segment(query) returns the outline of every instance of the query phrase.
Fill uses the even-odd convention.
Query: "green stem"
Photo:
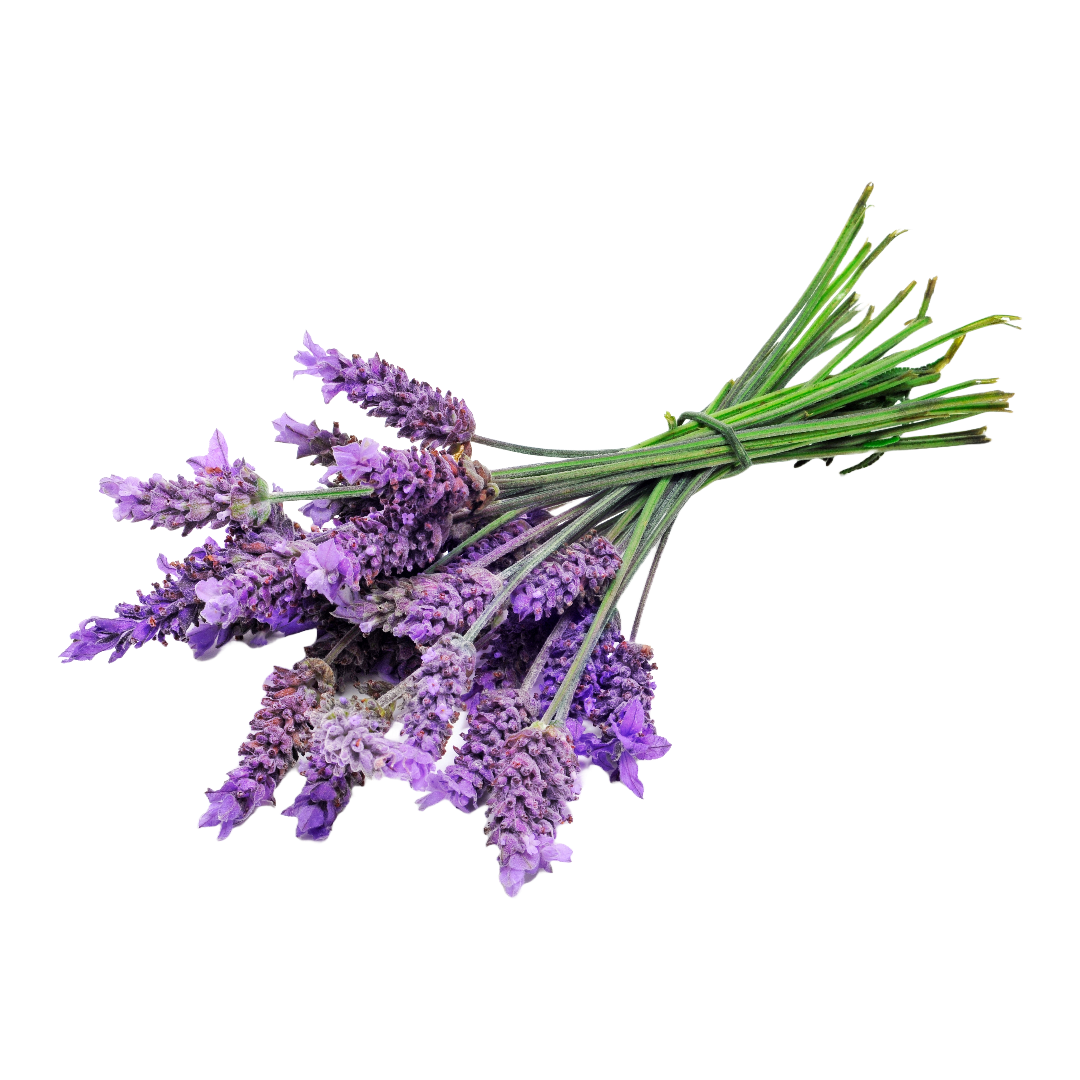
[[[818,382],[825,378],[885,321],[888,317],[910,293],[917,283],[913,280],[893,298],[875,318],[869,319],[859,328],[857,333],[847,347],[808,381],[812,384]]]
[[[735,403],[755,395],[761,377],[768,374],[767,369],[770,359],[778,352],[783,353],[813,315],[817,304],[821,302],[830,279],[861,227],[865,216],[866,205],[874,185],[868,184],[853,209],[841,233],[826,259],[804,293],[791,311],[736,382],[727,402]]]
[[[493,474],[500,487],[510,495],[527,491],[518,498],[551,502],[578,497],[604,488],[608,483],[631,484],[696,469],[730,464],[736,457],[722,437],[703,437],[688,444],[613,455],[596,464],[565,465],[556,473],[523,477],[508,471]],[[886,408],[863,410],[741,430],[738,438],[752,460],[843,436],[868,435],[878,430],[940,417],[957,419],[983,411],[999,411],[1007,406],[1009,395],[994,391],[982,394],[908,401]],[[868,382],[893,363],[887,357],[849,377],[836,379],[838,384],[850,386]],[[927,377],[918,373],[906,373],[891,384],[871,385],[865,394],[877,395],[890,385],[914,384]],[[789,413],[792,407],[790,402],[771,411]],[[824,391],[807,395],[811,400],[822,397]]]
[[[522,454],[536,456],[569,458],[594,456],[617,452],[617,450],[595,450],[591,451],[546,449],[523,445],[484,437],[473,434],[471,441],[477,443]]]
[[[374,492],[374,488],[370,486],[354,486],[349,487],[321,488],[287,492],[279,492],[267,494],[265,501],[273,502],[296,501],[304,499],[320,499],[331,500],[371,496]]]

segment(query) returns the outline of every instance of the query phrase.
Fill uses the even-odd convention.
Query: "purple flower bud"
[[[324,840],[329,836],[333,824],[336,818],[349,802],[354,781],[352,774],[338,773],[319,758],[314,758],[301,762],[299,769],[305,776],[307,782],[292,804],[283,811],[283,815],[297,818],[296,836],[301,839]]]
[[[620,633],[617,621],[613,619],[604,629],[587,662],[571,706],[569,719],[604,725],[629,700],[639,700],[648,719],[655,690],[653,650],[645,644],[627,642]],[[546,709],[563,681],[592,622],[595,610],[586,610],[552,646],[537,684],[538,709]]]
[[[166,578],[149,593],[138,592],[139,603],[116,605],[117,619],[95,617],[84,621],[72,636],[72,643],[61,655],[64,661],[89,659],[101,651],[113,650],[112,660],[119,659],[129,649],[155,639],[164,643],[167,636],[189,643],[198,657],[230,640],[250,635],[249,645],[264,644],[266,632],[293,634],[314,625],[330,605],[321,595],[306,590],[302,579],[293,574],[296,555],[312,544],[301,539],[303,532],[276,507],[267,523],[253,530],[231,525],[223,547],[210,538],[182,561],[168,562],[160,555],[157,563]]]
[[[522,701],[515,690],[502,690],[482,693],[475,703],[462,744],[455,750],[455,761],[443,772],[432,774],[427,785],[428,794],[417,803],[423,810],[445,798],[460,810],[467,812],[475,810],[495,782],[495,772],[503,755],[504,742],[531,724],[535,718],[529,703]]]
[[[272,422],[278,433],[274,441],[298,446],[296,458],[314,457],[312,464],[326,466],[331,465],[334,460],[333,449],[356,441],[355,437],[341,432],[338,423],[334,422],[332,432],[319,428],[314,420],[309,424],[303,424],[292,419],[286,412],[279,419]]]
[[[235,621],[240,613],[240,606],[236,593],[236,583],[232,581],[223,582],[212,578],[198,583],[195,588],[195,595],[203,602],[202,617],[208,623],[228,625]]]
[[[556,830],[560,824],[571,821],[567,805],[578,797],[577,757],[565,731],[555,727],[530,726],[507,739],[503,746],[486,812],[488,843],[499,847],[500,880],[509,896],[515,896],[524,882],[542,870],[550,872],[552,861],[570,861],[571,850],[555,842]]]
[[[351,562],[347,555],[337,543],[335,538],[305,550],[296,561],[294,571],[297,576],[303,579],[307,589],[320,594],[332,601],[336,600],[340,591],[351,575]]]
[[[406,699],[400,716],[404,741],[424,751],[436,761],[443,756],[457,712],[461,707],[460,700],[471,688],[475,667],[475,647],[459,635],[451,634],[443,637],[423,652],[420,667],[414,678],[414,689]]]
[[[341,391],[345,392],[349,400],[367,409],[370,416],[385,417],[387,426],[397,429],[402,437],[428,445],[449,447],[468,444],[475,429],[474,417],[464,402],[425,383],[410,379],[403,370],[380,359],[378,354],[365,361],[355,354],[348,359],[335,349],[323,350],[305,333],[304,342],[306,349],[298,352],[295,358],[305,369],[293,374],[312,374],[322,379],[324,400],[328,402]]]
[[[251,733],[240,748],[241,767],[232,771],[222,788],[206,792],[210,805],[199,821],[199,827],[219,826],[218,839],[224,839],[260,805],[274,804],[273,792],[280,781],[306,749],[312,728],[312,716],[322,696],[334,690],[334,675],[329,666],[319,660],[307,659],[295,665],[292,670],[277,667],[263,684],[264,698],[250,725]]]
[[[325,483],[339,471],[347,483],[354,484],[367,480],[375,470],[381,470],[385,463],[385,457],[375,440],[365,437],[363,440],[334,448],[333,453],[335,465],[331,467],[321,480]]]
[[[593,534],[561,549],[532,570],[512,594],[511,607],[520,620],[531,616],[537,620],[555,614],[561,614],[581,596],[598,597],[606,583],[614,579],[621,565],[621,556],[605,537]]]
[[[228,466],[225,456],[227,447],[219,431],[214,432],[207,455],[188,459],[198,477],[193,481],[179,476],[176,481],[166,480],[158,473],[145,482],[134,477],[122,478],[114,474],[101,480],[100,491],[116,501],[115,520],[151,521],[151,528],[183,529],[183,536],[200,527],[222,528],[235,522],[250,526],[263,524],[270,515],[272,507],[266,500],[270,488],[242,458]]]
[[[502,586],[501,578],[485,570],[465,564],[455,573],[429,574],[397,579],[334,609],[336,617],[358,624],[365,635],[378,627],[396,636],[407,636],[418,644],[427,644],[446,633],[459,632],[472,625]]]

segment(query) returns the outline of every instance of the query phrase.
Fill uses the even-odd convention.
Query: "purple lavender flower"
[[[642,705],[647,720],[655,690],[653,650],[645,644],[627,642],[620,633],[617,619],[612,619],[605,628],[587,661],[569,713],[568,720],[605,724],[629,700],[638,700]],[[583,611],[552,646],[537,686],[538,707],[542,710],[550,703],[563,681],[592,622],[595,613],[594,609]]]
[[[183,529],[183,536],[200,527],[220,528],[238,522],[248,525],[262,524],[270,516],[269,487],[242,458],[228,466],[227,447],[219,431],[214,431],[207,455],[188,459],[197,475],[194,481],[179,477],[174,481],[164,479],[160,474],[154,474],[148,482],[133,477],[123,478],[115,474],[100,481],[100,491],[116,501],[115,520],[151,521],[151,528]]]
[[[317,755],[300,761],[299,770],[304,776],[307,782],[292,804],[283,811],[283,815],[297,818],[296,834],[299,839],[325,840],[329,835],[335,819],[349,803],[354,782],[354,776],[329,765]]]
[[[394,506],[353,518],[336,527],[336,542],[349,557],[351,565],[348,584],[354,589],[372,585],[376,578],[410,573],[424,569],[435,561],[445,544],[452,520],[449,514],[424,516],[403,513]]]
[[[236,825],[241,824],[260,806],[274,804],[273,793],[279,782],[306,749],[312,726],[311,717],[323,695],[333,691],[334,677],[331,668],[320,660],[307,659],[296,664],[291,671],[277,666],[263,684],[264,698],[251,723],[251,733],[240,748],[240,766],[228,774],[228,779],[220,789],[206,791],[210,805],[199,821],[199,827],[219,826],[218,839],[225,839]]]
[[[507,739],[495,775],[492,793],[486,809],[488,842],[499,847],[500,881],[508,895],[515,896],[525,881],[541,870],[550,872],[553,861],[570,861],[571,849],[555,842],[557,826],[572,820],[567,804],[578,797],[577,757],[565,731],[555,727],[530,726]]]
[[[273,785],[268,782],[254,779],[247,768],[241,767],[230,772],[222,787],[216,790],[208,789],[206,793],[210,805],[199,820],[199,827],[219,827],[218,840],[226,839],[236,825],[243,823],[259,806],[274,805]]]
[[[349,400],[367,409],[370,416],[385,417],[387,426],[397,429],[401,436],[428,445],[445,446],[468,445],[475,429],[474,417],[464,402],[425,383],[410,379],[402,369],[381,360],[379,355],[364,361],[357,354],[348,359],[335,349],[323,350],[305,332],[304,341],[306,349],[298,352],[294,358],[305,368],[293,374],[314,374],[323,380],[323,397],[327,403],[340,392],[345,392]]]
[[[339,593],[351,575],[351,562],[347,555],[337,543],[334,538],[304,551],[296,561],[294,571],[297,576],[303,579],[307,589],[320,594],[332,601],[337,600]]]
[[[436,761],[443,756],[462,697],[470,690],[475,669],[475,647],[458,634],[448,634],[423,652],[419,670],[414,676],[414,688],[405,701],[400,717],[404,741],[424,751]]]
[[[457,631],[460,627],[460,597],[447,575],[435,574],[395,579],[334,609],[335,617],[357,624],[365,635],[375,629],[383,629],[398,636],[408,636],[417,643],[432,641],[446,631]]]
[[[313,544],[302,539],[303,532],[276,506],[265,524],[254,529],[231,525],[223,547],[210,538],[182,561],[168,562],[162,554],[157,564],[166,577],[147,594],[139,592],[139,603],[116,605],[117,618],[94,617],[83,621],[62,656],[65,661],[90,659],[99,652],[112,650],[111,660],[119,659],[129,649],[155,639],[165,644],[166,636],[189,643],[198,657],[232,639],[248,636],[249,645],[263,644],[267,632],[291,634],[314,625],[330,604],[317,593],[309,592],[292,571],[297,554]]]
[[[563,548],[534,568],[514,591],[511,597],[511,606],[518,618],[523,619],[531,615],[536,621],[554,613],[561,614],[581,596],[598,596],[604,585],[615,577],[621,565],[621,558],[615,548],[604,537],[594,534]]]
[[[240,609],[235,582],[229,581],[223,582],[213,577],[197,584],[195,588],[195,596],[203,602],[202,614],[207,623],[229,625],[239,617]]]
[[[650,725],[645,725],[645,711],[640,701],[632,701],[620,708],[618,724],[611,724],[611,731],[619,741],[621,749],[618,759],[620,783],[639,799],[645,799],[645,786],[637,773],[641,762],[657,760],[672,750],[671,739],[665,739]]]
[[[302,424],[285,413],[278,419],[272,422],[278,433],[274,441],[298,446],[296,458],[313,457],[313,465],[330,466],[334,461],[334,448],[343,446],[356,441],[355,437],[341,432],[338,422],[334,422],[332,431],[321,429],[314,420],[309,424]]]
[[[354,484],[365,481],[377,470],[381,470],[385,467],[386,457],[375,440],[365,437],[363,440],[334,448],[333,453],[334,463],[323,477],[321,482],[325,483],[339,472],[347,483]]]
[[[437,557],[449,537],[456,513],[482,505],[490,493],[490,474],[478,463],[430,450],[411,447],[407,450],[383,449],[378,463],[363,479],[375,489],[370,497],[335,500],[316,500],[301,509],[315,524],[324,525],[336,517],[342,521],[338,532],[354,558],[354,586],[363,580],[369,586],[377,576],[391,576],[427,567]]]
[[[334,614],[339,618],[358,624],[365,634],[380,628],[396,636],[407,636],[418,644],[430,643],[445,633],[458,632],[473,624],[502,586],[499,576],[466,564],[453,573],[428,574],[396,579],[335,608]]]
[[[443,772],[434,773],[428,778],[427,795],[417,803],[420,808],[425,809],[446,798],[458,809],[468,813],[475,810],[493,785],[506,740],[530,725],[534,719],[531,703],[523,700],[515,690],[496,690],[479,695],[470,714],[469,724],[462,743],[455,751],[455,761]]]
[[[612,781],[621,780],[638,798],[643,798],[644,789],[638,773],[638,762],[662,758],[672,747],[669,741],[655,734],[654,728],[647,722],[641,702],[635,699],[624,704],[612,719],[594,732],[582,730],[579,721],[579,733],[574,743],[576,751],[600,765],[610,774]]]
[[[313,740],[313,748],[320,753],[329,766],[342,768],[356,775],[356,783],[361,784],[373,777],[390,776],[411,782],[427,775],[434,763],[430,755],[411,744],[388,738],[386,732],[390,722],[389,714],[381,712],[373,699],[341,698],[337,707],[328,711]]]
[[[392,753],[391,741],[384,736],[390,721],[381,714],[371,699],[350,701],[342,696],[336,706],[325,713],[315,738],[315,749],[319,750],[328,765],[337,766],[360,775],[358,782],[378,774],[387,763]]]
[[[318,725],[311,737],[309,755],[299,766],[307,782],[292,805],[282,813],[298,818],[297,837],[322,841],[328,836],[336,817],[348,802],[353,786],[361,786],[371,777],[388,776],[403,779],[410,783],[422,781],[434,764],[430,755],[413,745],[386,737],[391,715],[382,712],[372,698],[340,697],[320,715]]]

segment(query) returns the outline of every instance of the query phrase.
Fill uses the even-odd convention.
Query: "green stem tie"
[[[742,472],[752,467],[752,461],[735,431],[732,427],[705,413],[688,411],[681,414],[676,421],[678,426],[688,419],[694,420],[714,430],[723,437],[736,457],[739,463],[738,472]]]

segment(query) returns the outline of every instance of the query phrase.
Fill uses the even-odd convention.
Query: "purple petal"
[[[664,756],[671,748],[671,743],[666,739],[657,735],[649,735],[638,739],[634,751],[634,756],[639,760],[655,760]]]
[[[643,798],[643,785],[638,774],[638,763],[631,754],[625,753],[620,756],[618,764],[620,780],[639,798]]]

